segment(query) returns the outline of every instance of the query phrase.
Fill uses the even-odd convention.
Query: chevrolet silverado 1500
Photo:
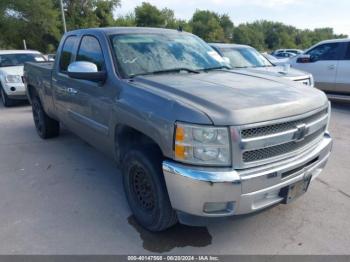
[[[34,122],[39,136],[45,139],[58,136],[61,123],[76,134],[114,158],[121,167],[124,188],[131,210],[140,224],[151,231],[161,231],[175,224],[178,220],[183,223],[192,223],[198,218],[210,219],[254,212],[278,203],[289,203],[305,192],[313,179],[319,175],[326,163],[331,151],[332,141],[327,131],[330,115],[330,105],[324,93],[289,80],[258,74],[230,70],[211,47],[199,38],[189,33],[174,30],[143,28],[102,28],[78,30],[67,33],[60,43],[55,62],[26,63],[24,69],[28,95],[32,105]]]

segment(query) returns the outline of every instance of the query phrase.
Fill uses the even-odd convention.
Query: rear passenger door
[[[346,46],[344,54],[339,61],[338,66],[338,68],[336,80],[336,84],[334,90],[335,93],[344,94],[350,95],[350,42],[346,43]]]
[[[306,54],[310,56],[310,63],[298,63],[297,66],[298,69],[306,71],[310,73],[314,76],[315,82],[315,86],[325,91],[329,91],[333,89],[335,84],[338,66],[338,62],[340,58],[343,48],[342,43],[324,43],[326,44],[321,44],[308,51]]]

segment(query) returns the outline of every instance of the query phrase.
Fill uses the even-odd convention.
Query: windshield
[[[225,48],[221,49],[221,51],[224,57],[225,57],[229,58],[231,66],[235,68],[239,68],[260,67],[273,66],[270,61],[269,61],[262,55],[254,49],[252,48]]]
[[[45,61],[45,60],[44,56],[40,54],[30,53],[22,53],[20,54],[6,54],[0,55],[0,67],[23,66],[25,62],[38,62]]]
[[[121,74],[125,77],[131,77],[141,75],[152,74],[158,72],[174,72],[178,69],[179,73],[182,70],[192,74],[194,71],[220,68],[224,66],[223,59],[208,45],[203,41],[193,35],[178,33],[173,34],[131,34],[115,35],[111,37],[113,48]]]

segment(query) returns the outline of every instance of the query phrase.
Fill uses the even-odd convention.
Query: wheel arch
[[[121,164],[123,157],[129,149],[137,147],[151,147],[158,151],[163,157],[165,157],[162,150],[161,146],[152,138],[148,135],[128,125],[122,124],[116,124],[114,132],[114,152],[115,158],[119,166]]]

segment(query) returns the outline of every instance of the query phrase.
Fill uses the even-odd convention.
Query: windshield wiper
[[[185,71],[189,73],[192,73],[199,74],[200,72],[196,70],[188,68],[174,68],[172,69],[167,69],[154,71],[145,73],[135,74],[134,74],[129,77],[133,78],[137,76],[148,75],[163,74],[177,72]]]
[[[233,68],[237,69],[241,69],[250,68],[252,67],[244,66],[237,66]]]
[[[214,70],[227,69],[233,69],[229,66],[223,65],[224,66],[214,67],[201,69],[201,70],[206,71]]]

